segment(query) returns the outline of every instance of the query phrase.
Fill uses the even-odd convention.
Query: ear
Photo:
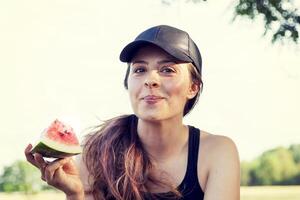
[[[199,88],[198,84],[197,84],[193,82],[190,86],[187,97],[189,99],[191,99],[195,97],[199,91],[200,88]]]

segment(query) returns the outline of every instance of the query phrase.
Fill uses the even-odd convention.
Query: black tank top
[[[204,196],[204,192],[202,190],[198,180],[197,166],[198,160],[198,156],[200,140],[200,130],[192,126],[188,126],[189,128],[188,150],[188,156],[187,169],[184,177],[182,182],[181,183],[177,188],[182,195],[182,198],[179,200],[203,200]],[[167,198],[170,197],[170,193],[166,193],[164,194],[159,194],[159,196],[153,195],[157,198],[154,199],[164,200],[171,199],[173,198]]]

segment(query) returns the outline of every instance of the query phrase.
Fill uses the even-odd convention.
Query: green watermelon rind
[[[43,157],[56,158],[63,158],[72,156],[77,155],[81,153],[81,148],[79,147],[77,151],[75,151],[71,152],[58,150],[49,146],[43,142],[39,142],[32,150],[31,152],[34,153],[38,153],[42,155]]]
[[[53,125],[55,129],[55,123],[61,123],[60,121],[56,120],[55,120],[48,129],[45,129],[42,133],[40,138],[34,147],[31,152],[34,153],[40,153],[43,157],[56,158],[63,158],[79,154],[83,151],[78,141],[74,143],[70,143],[70,141],[66,140],[58,140],[60,139],[49,135],[48,134],[49,129],[53,127]],[[73,136],[77,140],[76,136],[73,132],[72,138]],[[59,134],[56,130],[55,133]]]

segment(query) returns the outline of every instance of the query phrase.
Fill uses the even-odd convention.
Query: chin
[[[165,116],[164,116],[159,113],[152,113],[148,112],[145,112],[141,113],[135,113],[138,118],[145,121],[151,121],[155,122],[156,121],[160,121],[165,119]]]
[[[141,113],[135,113],[136,116],[140,119],[144,121],[153,122],[160,122],[164,121],[169,120],[175,117],[175,119],[177,115],[173,115],[167,114],[168,115],[158,112],[154,113],[148,112],[145,112]]]

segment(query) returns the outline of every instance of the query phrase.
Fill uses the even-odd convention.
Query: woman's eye
[[[136,73],[140,73],[145,72],[145,69],[142,67],[139,67],[135,68],[133,72]]]
[[[161,72],[166,73],[174,73],[175,71],[173,68],[169,67],[163,67],[161,70]]]

